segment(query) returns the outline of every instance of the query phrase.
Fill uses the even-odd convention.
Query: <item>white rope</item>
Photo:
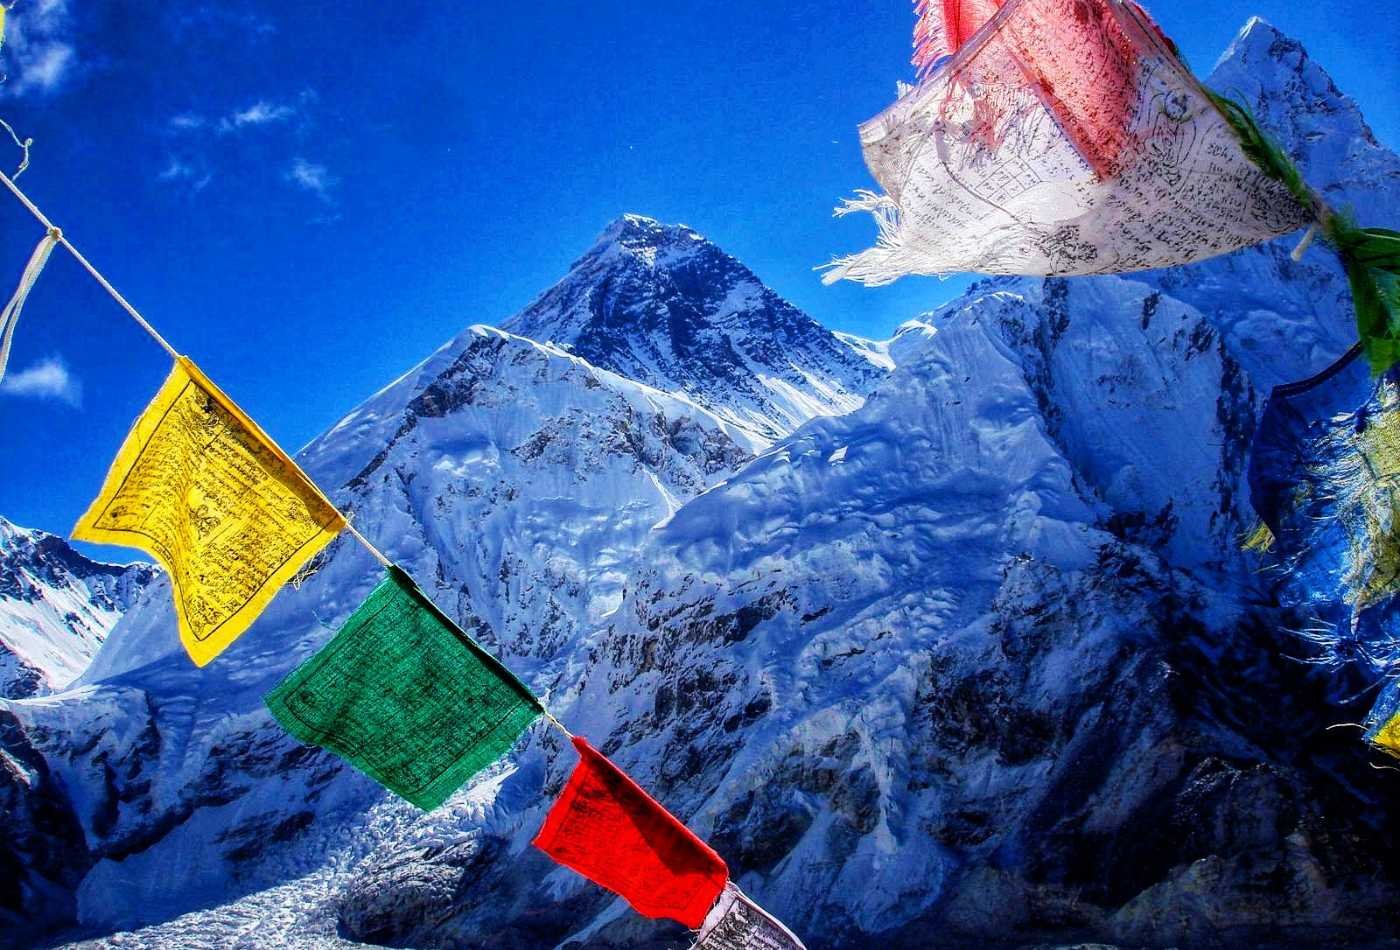
[[[541,703],[541,707],[544,715],[550,725],[561,733],[571,742],[574,738],[573,734]]]
[[[95,268],[72,244],[62,233],[16,185],[10,177],[0,173],[0,180],[48,231],[59,233],[58,242],[64,246],[77,261],[139,325],[163,348],[172,359],[179,359],[179,354],[151,325]]]
[[[18,286],[8,303],[0,313],[0,381],[4,378],[9,359],[14,333],[27,298],[49,258],[53,249],[61,240],[61,232],[52,227],[37,244],[23,272]]]
[[[30,165],[30,149],[33,144],[33,138],[20,139],[11,125],[3,119],[0,119],[0,126],[6,130],[16,145],[22,152],[22,160],[12,177],[17,180]]]
[[[353,523],[342,513],[341,516],[345,523],[345,530],[356,540],[386,569],[393,567],[393,563],[374,545],[354,527]]]

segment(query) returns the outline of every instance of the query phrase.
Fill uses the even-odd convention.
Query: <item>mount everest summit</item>
[[[1177,271],[1120,278],[985,281],[882,342],[831,333],[780,299],[741,264],[689,229],[630,215],[614,223],[562,281],[499,329],[474,325],[337,423],[299,457],[313,478],[464,627],[520,674],[574,733],[586,736],[716,847],[744,888],[814,947],[1015,945],[1092,940],[1135,946],[1363,945],[1400,927],[1400,778],[1374,768],[1356,734],[1326,727],[1358,720],[1373,671],[1316,671],[1240,537],[1251,524],[1243,473],[1251,431],[1270,387],[1320,370],[1354,338],[1345,278],[1324,250],[1292,262],[1287,241]],[[15,618],[45,612],[25,656],[78,639],[102,647],[74,683],[90,652],[25,662],[46,682],[0,700],[0,931],[15,942],[117,939],[153,946],[686,947],[685,930],[646,919],[528,846],[574,760],[543,727],[439,810],[425,816],[327,753],[300,746],[272,723],[260,697],[331,636],[377,581],[374,561],[343,537],[220,660],[200,671],[179,647],[165,581],[150,568],[92,568],[70,560],[58,541],[4,526],[3,577],[52,579],[0,587],[0,637],[14,655]],[[1400,219],[1400,162],[1298,44],[1252,20],[1210,80],[1249,104],[1335,206],[1355,205],[1366,224]]]

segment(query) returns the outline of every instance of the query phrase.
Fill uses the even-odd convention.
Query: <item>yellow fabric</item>
[[[1371,738],[1372,743],[1382,750],[1395,757],[1400,758],[1400,714],[1397,714]]]
[[[101,493],[75,527],[74,537],[87,541],[136,547],[153,554],[170,576],[181,639],[197,666],[205,666],[251,625],[281,587],[344,528],[343,518],[289,458],[189,360],[181,356],[151,404],[137,420],[113,464]]]

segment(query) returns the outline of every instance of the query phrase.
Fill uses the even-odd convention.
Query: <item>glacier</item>
[[[1012,946],[1093,941],[1132,946],[1365,945],[1400,926],[1400,837],[1394,773],[1376,770],[1353,729],[1374,683],[1313,667],[1258,562],[1238,546],[1252,519],[1243,475],[1250,435],[1269,388],[1325,367],[1354,337],[1345,277],[1325,250],[1290,259],[1296,238],[1177,271],[1081,280],[988,279],[880,341],[829,331],[781,299],[740,263],[691,229],[628,214],[610,226],[560,282],[500,328],[471,326],[340,421],[298,456],[316,481],[463,626],[521,674],[571,730],[587,737],[717,847],[742,887],[814,947]],[[164,579],[153,574],[76,681],[0,704],[0,809],[11,832],[0,846],[0,929],[11,941],[140,946],[686,947],[685,930],[646,919],[528,847],[573,761],[565,744],[543,727],[436,812],[424,816],[331,756],[282,735],[260,696],[327,639],[377,581],[374,561],[343,537],[215,664],[196,670],[177,642]],[[1355,207],[1366,224],[1400,219],[1400,159],[1373,137],[1358,109],[1292,39],[1253,19],[1216,66],[1211,85],[1247,101],[1335,205]]]

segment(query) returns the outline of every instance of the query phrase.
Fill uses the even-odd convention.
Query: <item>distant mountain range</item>
[[[135,602],[157,572],[146,563],[123,566],[98,563],[80,554],[59,537],[19,527],[0,517],[0,697],[15,698],[46,694],[69,685],[87,667],[111,628]]]
[[[630,215],[613,223],[561,281],[500,329],[474,325],[348,415],[301,454],[308,471],[451,615],[520,673],[574,732],[589,738],[717,847],[743,887],[813,947],[1007,946],[1092,940],[1133,946],[1362,945],[1400,926],[1400,776],[1372,768],[1356,734],[1326,729],[1366,708],[1365,676],[1327,677],[1296,659],[1306,651],[1239,538],[1252,522],[1243,478],[1249,440],[1269,387],[1319,370],[1355,339],[1345,279],[1325,250],[1293,263],[1288,241],[1177,271],[1122,278],[984,281],[881,342],[828,331],[777,296],[741,264],[691,229]],[[437,811],[425,816],[331,756],[284,736],[260,696],[321,645],[376,583],[376,566],[352,541],[337,540],[299,590],[285,590],[255,627],[209,668],[195,669],[178,644],[165,579],[152,569],[95,567],[50,538],[8,527],[0,557],[0,640],[18,657],[15,619],[40,610],[47,621],[22,650],[34,686],[0,702],[0,926],[18,940],[136,933],[144,945],[686,947],[686,931],[642,917],[528,846],[573,759],[545,729]],[[1258,19],[1245,27],[1210,81],[1249,104],[1336,205],[1353,204],[1366,224],[1400,221],[1400,158],[1375,140],[1357,109],[1295,43]],[[68,620],[78,598],[112,607]],[[19,584],[4,578],[107,578]]]

